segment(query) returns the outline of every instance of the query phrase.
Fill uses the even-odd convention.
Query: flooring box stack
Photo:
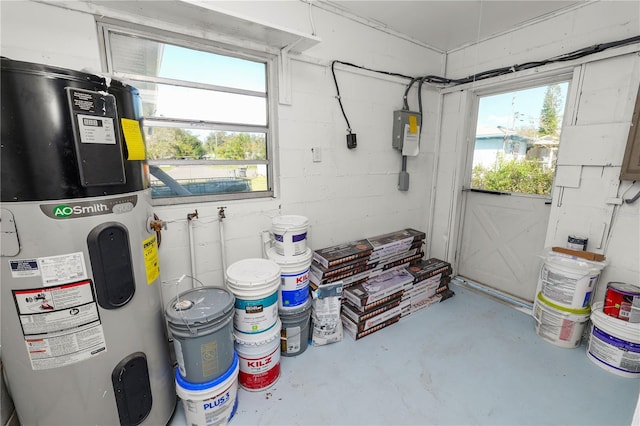
[[[454,295],[453,291],[449,289],[449,283],[451,279],[452,269],[450,263],[434,258],[422,260],[407,267],[406,270],[413,278],[411,285],[405,288],[400,304],[401,314],[403,318],[419,310],[448,299]]]
[[[338,281],[343,281],[343,297],[342,316],[345,330],[357,339],[394,323],[400,319],[400,303],[405,287],[412,285],[415,278],[404,269],[421,260],[424,254],[422,248],[426,236],[424,232],[408,228],[404,230],[317,250],[313,253],[313,262],[311,266],[310,279],[312,288]]]
[[[363,282],[386,271],[401,269],[423,258],[422,247],[426,236],[424,232],[408,228],[400,231],[338,245],[314,251],[312,264],[310,270],[310,282],[316,286],[338,281],[342,281],[345,289]]]

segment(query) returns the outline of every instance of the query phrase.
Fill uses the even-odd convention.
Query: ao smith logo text
[[[65,220],[74,218],[78,218],[111,214],[121,214],[133,211],[138,201],[138,195],[129,195],[120,197],[97,200],[72,202],[68,202],[64,204],[53,203],[40,205],[41,212],[52,219]]]
[[[94,205],[85,206],[77,205],[73,206],[63,205],[56,206],[53,210],[53,215],[60,218],[65,218],[74,215],[91,215],[97,213],[110,211],[106,204],[92,204]]]

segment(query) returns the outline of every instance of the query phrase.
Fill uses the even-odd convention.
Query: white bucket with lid
[[[587,351],[587,357],[598,366],[619,376],[631,378],[640,378],[640,323],[631,323],[609,316],[603,312],[603,302],[598,302],[593,305],[591,333]]]
[[[186,424],[196,426],[226,425],[233,417],[237,409],[238,401],[237,397],[239,366],[238,356],[234,353],[233,361],[231,367],[219,377],[206,383],[194,384],[184,380],[177,369],[175,374],[176,392],[182,401],[184,412],[186,419]]]
[[[281,282],[279,298],[279,308],[282,310],[296,308],[304,304],[309,298],[309,273],[312,260],[312,249],[307,249],[305,253],[297,256],[282,256],[277,253],[274,247],[267,249],[267,257],[277,263],[281,269]]]
[[[569,348],[575,348],[579,346],[587,323],[588,323],[590,314],[590,308],[576,309],[565,308],[555,304],[545,299],[542,293],[538,293],[537,297],[534,304],[533,315],[536,334],[548,342],[560,347]]]
[[[282,256],[294,256],[304,254],[307,249],[307,240],[308,220],[306,217],[297,215],[281,215],[273,218],[271,231],[273,235],[275,251]]]
[[[280,343],[281,323],[278,318],[276,325],[267,331],[257,334],[248,334],[235,331],[235,347],[238,354],[239,362],[239,383],[242,388],[249,391],[258,391],[263,390],[271,386],[277,381],[280,376]]]
[[[589,307],[591,298],[604,264],[556,254],[552,253],[547,256],[542,265],[539,280],[539,288],[546,300],[566,308],[575,309],[581,309]]]
[[[235,296],[234,329],[244,333],[260,333],[274,326],[278,318],[278,297],[281,280],[281,270],[279,265],[272,260],[257,258],[250,258],[235,262],[227,268],[227,287]]]

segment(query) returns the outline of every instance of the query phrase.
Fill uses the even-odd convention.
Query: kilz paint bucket
[[[310,326],[310,321],[312,305],[311,297],[305,303],[293,309],[280,310],[280,318],[282,325],[280,340],[281,356],[295,356],[304,352],[308,346]]]
[[[277,381],[280,376],[280,339],[281,323],[279,319],[276,325],[269,330],[258,334],[247,334],[234,331],[236,350],[238,354],[240,368],[239,373],[239,383],[242,388],[249,391],[258,391],[266,389],[273,385]]]
[[[235,330],[245,333],[260,333],[273,327],[278,319],[278,298],[281,281],[281,270],[279,265],[272,260],[256,258],[249,258],[234,263],[227,268],[227,287],[235,296],[235,312],[233,322]]]
[[[589,307],[592,295],[604,265],[596,262],[592,262],[562,255],[550,254],[544,261],[541,268],[539,280],[539,289],[548,301],[569,309],[581,309]]]
[[[304,304],[309,298],[309,273],[312,260],[312,253],[311,249],[307,249],[305,253],[297,256],[280,256],[273,247],[266,251],[267,257],[277,263],[281,269],[281,283],[279,297],[279,307],[281,310],[286,309],[294,309]]]
[[[640,323],[630,323],[607,315],[602,311],[603,305],[601,301],[593,305],[591,333],[586,356],[597,365],[602,368],[617,375],[630,378],[640,378]]]
[[[211,381],[199,384],[194,384],[184,380],[177,369],[175,374],[176,392],[182,401],[186,422],[189,426],[201,426],[226,425],[233,417],[237,409],[238,403],[237,393],[238,387],[239,363],[238,355],[234,353],[232,365],[219,377]]]
[[[576,309],[565,308],[546,300],[542,294],[538,293],[533,309],[536,334],[546,341],[560,347],[569,348],[575,348],[579,346],[587,323],[588,323],[590,315],[590,308]]]
[[[273,235],[275,251],[282,256],[294,256],[304,254],[307,249],[307,238],[308,220],[305,216],[291,215],[276,216],[272,220],[272,224],[271,231]]]
[[[603,311],[606,314],[615,318],[633,323],[640,323],[640,287],[630,284],[618,282],[610,282],[607,286]]]
[[[173,338],[174,347],[179,371],[183,378],[190,383],[201,383],[208,382],[220,376],[231,366],[234,356],[233,322],[235,298],[232,293],[222,288],[214,287],[202,287],[182,293],[171,300],[165,311],[168,328]]]

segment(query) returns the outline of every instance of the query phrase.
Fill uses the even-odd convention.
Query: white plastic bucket
[[[225,373],[213,380],[205,383],[193,384],[183,379],[177,368],[175,373],[176,389],[177,395],[181,398],[186,419],[186,424],[198,426],[225,425],[232,419],[237,409],[238,401],[237,397],[239,366],[239,357],[234,353],[233,363]]]
[[[294,256],[304,254],[307,249],[307,238],[308,220],[305,216],[291,215],[281,215],[273,218],[271,231],[273,235],[275,251],[282,256]]]
[[[242,388],[249,391],[259,391],[267,388],[271,386],[277,381],[280,376],[280,341],[281,323],[279,319],[275,326],[269,330],[258,334],[249,334],[234,332],[236,341],[235,345],[239,360],[239,383]]]
[[[546,300],[566,308],[575,309],[581,309],[589,307],[592,295],[604,265],[575,258],[551,254],[545,260],[542,265],[539,280],[539,288]]]
[[[227,268],[227,287],[235,296],[234,329],[244,333],[260,333],[273,327],[278,319],[278,296],[281,280],[281,273],[280,266],[272,260],[256,258],[249,258],[234,263]]]
[[[546,341],[560,347],[567,348],[575,348],[579,346],[586,326],[589,320],[590,312],[590,308],[585,308],[577,310],[562,307],[546,300],[542,294],[538,293],[533,309],[536,334]]]
[[[640,378],[640,323],[630,323],[607,315],[602,311],[603,305],[601,301],[593,305],[591,333],[587,350],[587,357],[598,366],[617,375],[630,378]]]
[[[312,260],[312,250],[308,248],[304,254],[296,256],[280,256],[273,247],[267,250],[267,257],[277,263],[281,269],[281,283],[279,297],[279,308],[283,310],[295,308],[302,306],[309,298],[309,273]]]

